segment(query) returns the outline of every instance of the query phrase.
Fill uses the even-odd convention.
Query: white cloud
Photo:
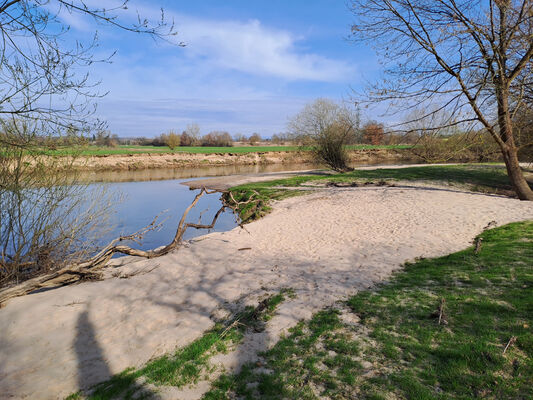
[[[178,14],[166,9],[166,17],[175,20],[179,33],[177,40],[186,42],[187,47],[179,48],[141,37],[133,43],[127,35],[128,46],[120,47],[111,64],[96,64],[91,67],[91,77],[102,81],[102,88],[111,91],[109,95],[100,101],[98,115],[109,122],[110,128],[121,136],[152,136],[170,129],[183,129],[189,122],[198,122],[205,131],[217,129],[247,133],[255,131],[267,136],[285,130],[287,118],[298,112],[305,103],[318,96],[339,97],[346,91],[345,83],[353,80],[356,71],[346,61],[333,59],[319,54],[320,50],[308,50],[305,38],[289,31],[266,26],[257,20],[244,21],[208,19]],[[134,24],[138,9],[141,16],[157,20],[160,16],[160,10],[153,8],[143,8],[131,2],[127,14]],[[112,30],[102,32],[103,51],[117,45]],[[96,6],[103,0],[85,0]],[[293,83],[304,80],[303,85]]]
[[[190,60],[207,63],[214,67],[243,72],[252,75],[269,76],[291,80],[305,80],[325,82],[345,82],[353,80],[355,68],[344,61],[330,58],[299,48],[299,44],[305,42],[305,37],[296,35],[292,32],[266,26],[256,19],[247,21],[206,19],[182,14],[173,10],[165,9],[165,18],[169,21],[174,21],[179,32],[176,41],[185,42],[187,47],[181,50]],[[161,10],[141,2],[130,2],[126,12],[133,22],[140,15],[153,21],[158,21],[161,17]],[[86,0],[87,3],[97,7],[102,6],[102,0]]]
[[[257,19],[245,22],[233,21],[215,21],[205,20],[188,17],[176,17],[181,33],[180,39],[186,42],[185,54],[191,57],[204,58],[217,66],[256,75],[268,75],[293,80],[312,80],[329,82],[342,81],[353,75],[353,70],[344,62],[327,58],[316,54],[299,51],[296,44],[303,39],[287,31],[277,30],[263,26]]]

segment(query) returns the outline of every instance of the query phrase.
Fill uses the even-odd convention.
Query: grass
[[[155,393],[146,385],[159,386],[171,386],[179,388],[197,381],[214,370],[208,362],[213,355],[227,352],[241,342],[247,330],[252,329],[259,331],[264,328],[264,324],[271,319],[279,305],[288,297],[294,297],[294,292],[290,289],[283,289],[278,293],[263,300],[256,308],[248,307],[228,321],[216,325],[193,342],[171,354],[165,355],[149,362],[140,369],[129,369],[94,387],[87,396],[80,392],[70,395],[66,400],[108,400],[117,398],[128,399],[151,398]]]
[[[151,146],[122,145],[115,147],[104,147],[90,146],[78,148],[62,148],[47,152],[49,154],[55,156],[65,156],[74,154],[80,156],[99,156],[120,155],[143,154],[172,154],[181,153],[204,154],[211,154],[215,153],[226,154],[230,153],[235,154],[257,153],[270,152],[285,152],[303,150],[308,149],[297,146],[253,146],[231,147],[178,147],[173,150],[167,147]],[[379,146],[369,145],[353,145],[348,148],[355,150],[386,149],[403,149],[411,147],[407,145],[383,145]]]
[[[362,184],[370,182],[400,181],[424,181],[444,184],[465,186],[470,190],[487,193],[495,193],[509,195],[513,195],[512,188],[505,169],[497,165],[479,164],[469,165],[429,166],[392,169],[358,170],[346,173],[330,175],[297,176],[286,179],[253,183],[235,187],[230,189],[237,201],[246,201],[253,195],[257,200],[238,209],[242,221],[247,222],[253,221],[270,212],[270,204],[272,200],[278,200],[289,197],[302,194],[302,191],[280,189],[280,187],[289,187],[295,189],[314,183],[339,182]]]
[[[408,265],[389,282],[372,291],[364,291],[351,298],[339,309],[327,309],[318,313],[309,321],[298,324],[270,350],[264,353],[262,365],[248,364],[238,374],[221,376],[203,399],[216,400],[236,398],[251,399],[353,399],[525,399],[533,399],[533,221],[512,224],[482,233],[483,246],[477,255],[472,248],[440,258],[420,260]],[[511,340],[511,344],[504,355],[504,349]],[[438,312],[442,303],[443,314]]]

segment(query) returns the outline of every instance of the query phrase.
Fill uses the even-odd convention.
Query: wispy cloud
[[[182,50],[189,60],[210,64],[214,67],[243,72],[252,75],[271,76],[288,80],[305,80],[325,82],[346,82],[354,78],[355,68],[344,61],[317,54],[305,47],[306,36],[286,30],[266,26],[257,19],[245,20],[215,20],[182,14],[175,10],[165,9],[165,17],[170,21],[174,21],[179,31],[177,41],[186,43],[187,47]],[[140,16],[156,21],[161,18],[161,9],[152,6],[145,2],[132,3],[125,12],[134,20]],[[89,4],[102,7],[102,0],[86,0]]]
[[[122,136],[144,136],[151,137],[171,129],[176,130],[184,129],[188,123],[199,122],[203,134],[213,130],[226,130],[232,133],[239,133],[250,134],[258,131],[263,137],[285,131],[288,118],[300,110],[307,100],[300,98],[277,97],[251,100],[233,99],[222,99],[170,98],[147,101],[143,100],[117,100],[109,98],[103,100],[101,104],[101,116],[108,121],[112,131]]]
[[[96,64],[91,67],[92,77],[102,81],[102,89],[111,91],[100,103],[98,115],[108,121],[111,129],[122,136],[155,135],[170,129],[182,129],[190,122],[198,122],[204,130],[221,129],[236,132],[250,133],[256,131],[268,135],[285,130],[287,118],[299,111],[302,106],[313,98],[326,96],[339,97],[345,93],[356,75],[356,67],[349,57],[340,58],[342,53],[332,51],[299,32],[275,27],[257,19],[205,18],[198,15],[184,14],[166,7],[165,16],[176,23],[180,34],[175,38],[188,44],[185,48],[167,45],[163,42],[150,40],[145,36],[134,37],[103,27],[100,33],[102,44],[100,51],[119,49],[111,64]],[[137,14],[157,22],[161,12],[147,1],[133,0],[121,14],[132,23],[137,22]],[[88,5],[112,7],[114,0],[85,0]]]
[[[264,27],[258,19],[244,22],[238,21],[215,21],[179,16],[175,17],[183,33],[181,37],[188,45],[184,52],[189,56],[197,59],[201,58],[219,67],[235,70],[255,75],[265,75],[274,76],[290,80],[312,80],[330,82],[334,82],[346,80],[354,73],[353,68],[342,61],[332,59],[308,52],[303,49],[298,48],[298,43],[303,41],[304,37],[298,37],[291,32]]]

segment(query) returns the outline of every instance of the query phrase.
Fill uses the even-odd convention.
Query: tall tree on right
[[[525,106],[524,95],[533,83],[533,0],[351,0],[351,10],[356,19],[352,29],[353,39],[357,41],[370,42],[377,48],[385,63],[384,79],[368,88],[364,94],[365,101],[385,103],[400,110],[424,107],[429,110],[422,118],[430,118],[433,113],[446,110],[451,117],[443,123],[448,127],[469,123],[476,123],[487,131],[500,148],[509,178],[519,199],[533,201],[533,191],[527,182],[520,167],[518,155],[519,147],[515,138],[514,116]],[[441,125],[434,129],[443,129]]]

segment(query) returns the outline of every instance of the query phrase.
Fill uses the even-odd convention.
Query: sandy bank
[[[314,160],[310,152],[288,151],[290,152],[263,152],[239,154],[235,153],[198,154],[188,153],[160,154],[136,154],[81,157],[75,161],[74,167],[80,170],[89,171],[132,170],[193,167],[204,166],[246,165],[286,164],[297,163],[313,163]],[[350,151],[350,159],[354,162],[364,162],[373,163],[385,161],[392,162],[408,161],[414,158],[407,150],[381,149],[370,149],[368,150],[358,150]]]
[[[369,187],[350,189],[330,188],[277,203],[270,215],[241,229],[204,236],[177,252],[155,260],[120,259],[123,266],[119,271],[122,275],[137,271],[138,275],[125,279],[117,277],[13,299],[0,312],[0,398],[24,398],[41,399],[60,398],[132,366],[140,365],[154,356],[168,352],[191,341],[212,325],[212,315],[217,310],[232,310],[236,301],[256,303],[259,297],[286,287],[294,287],[297,297],[282,305],[259,343],[249,344],[239,351],[243,359],[254,349],[270,346],[283,330],[325,306],[388,278],[405,260],[443,255],[462,249],[493,219],[499,225],[513,221],[533,219],[533,204],[503,197],[461,192],[444,188]]]

